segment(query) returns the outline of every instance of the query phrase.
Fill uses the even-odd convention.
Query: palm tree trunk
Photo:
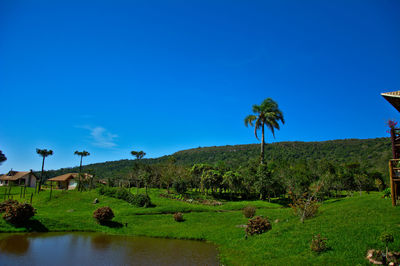
[[[264,122],[262,125],[262,132],[261,147],[261,164],[264,164],[264,146],[265,142],[264,137]]]

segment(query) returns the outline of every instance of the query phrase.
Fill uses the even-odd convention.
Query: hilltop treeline
[[[377,138],[373,139],[352,139],[336,140],[316,142],[279,142],[265,145],[265,158],[267,163],[274,163],[278,168],[292,166],[300,164],[314,165],[318,165],[322,162],[328,162],[338,167],[352,163],[358,163],[364,169],[370,172],[378,172],[382,174],[386,182],[388,181],[388,172],[387,168],[388,162],[391,156],[391,146],[389,138]],[[176,165],[184,166],[188,168],[196,164],[204,164],[215,165],[219,163],[223,163],[227,169],[235,170],[248,165],[251,160],[257,160],[260,155],[260,144],[250,144],[248,145],[233,145],[213,147],[201,147],[177,152],[172,155],[176,160]],[[134,160],[128,160],[111,161],[87,165],[83,167],[83,172],[92,169],[98,178],[116,180],[125,178],[131,175],[134,167]],[[49,178],[70,172],[79,172],[79,167],[63,168],[46,172],[46,178]],[[171,156],[164,156],[154,159],[142,159],[141,163],[147,165],[152,165],[165,164]]]

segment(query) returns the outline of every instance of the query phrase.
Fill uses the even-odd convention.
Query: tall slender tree
[[[244,122],[246,127],[250,126],[248,125],[254,126],[254,133],[257,139],[259,139],[257,133],[260,128],[262,132],[261,141],[261,164],[265,163],[264,162],[264,152],[265,140],[264,127],[269,128],[275,139],[275,129],[280,130],[279,120],[283,125],[285,122],[282,111],[279,109],[278,105],[275,101],[270,98],[266,98],[260,105],[253,105],[252,110],[254,114],[253,115],[249,115],[245,118]]]
[[[74,154],[79,156],[81,157],[80,160],[80,165],[78,185],[78,190],[81,191],[83,190],[82,181],[82,163],[83,157],[89,156],[90,154],[90,153],[84,150],[82,152],[76,151],[75,150]]]
[[[140,167],[139,163],[142,158],[146,155],[146,153],[142,151],[131,151],[131,155],[135,157],[136,157],[135,163],[134,167],[136,171],[137,169],[136,178],[135,177],[136,181],[137,194],[139,193],[139,189],[141,176],[139,173],[140,173],[139,168]]]
[[[49,156],[53,155],[53,151],[52,150],[42,149],[38,149],[37,147],[36,152],[36,153],[43,157],[42,164],[41,176],[39,181],[38,188],[38,194],[40,191],[44,176],[44,167],[45,159],[48,155]]]

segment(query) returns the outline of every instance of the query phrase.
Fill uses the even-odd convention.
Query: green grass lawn
[[[394,233],[395,242],[390,245],[393,249],[400,250],[400,209],[392,207],[390,200],[381,198],[381,193],[362,194],[364,195],[326,201],[321,207],[317,216],[301,224],[298,217],[293,216],[291,209],[263,201],[248,201],[226,202],[221,206],[208,206],[167,199],[159,196],[164,190],[150,189],[151,200],[157,206],[150,208],[137,208],[121,200],[98,195],[96,191],[85,192],[67,191],[69,192],[53,191],[53,199],[49,202],[49,192],[45,191],[33,197],[33,204],[37,211],[32,228],[46,228],[50,231],[97,231],[118,234],[205,240],[218,244],[221,263],[231,265],[282,265],[286,264],[295,265],[323,264],[334,265],[368,265],[365,256],[368,249],[382,247],[377,238],[384,230]],[[257,207],[257,215],[267,216],[272,222],[272,230],[261,235],[245,238],[244,229],[236,226],[248,223],[241,211],[243,207],[250,204]],[[115,215],[114,221],[124,224],[128,223],[128,227],[112,228],[98,225],[92,217],[93,211],[102,206],[111,206]],[[327,238],[329,250],[318,255],[310,251],[311,236],[318,233]],[[11,232],[26,231],[26,228],[15,228],[0,219],[0,232]],[[181,223],[174,222],[171,213],[177,211],[184,212],[185,221]],[[19,189],[14,187],[14,199],[19,200]],[[100,201],[97,205],[92,204],[95,197]],[[0,201],[2,201],[2,190],[0,187]]]

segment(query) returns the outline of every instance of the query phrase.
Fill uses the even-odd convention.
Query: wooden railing
[[[400,159],[390,159],[389,162],[390,180],[391,190],[392,206],[396,206],[398,198],[399,198],[400,180]]]
[[[392,149],[392,153],[393,159],[399,159],[400,157],[400,128],[391,128],[390,132],[391,136]]]

